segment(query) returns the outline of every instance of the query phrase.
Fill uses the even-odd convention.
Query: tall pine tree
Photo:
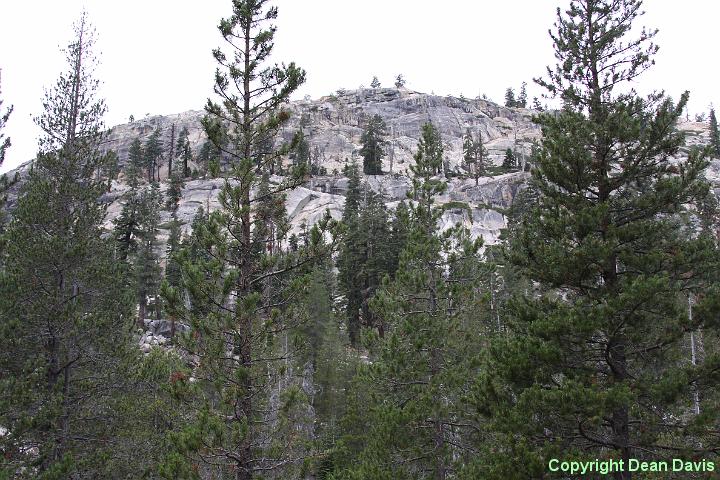
[[[640,0],[573,0],[565,12],[559,11],[553,39],[559,65],[538,83],[563,100],[564,108],[558,115],[541,114],[537,119],[544,135],[534,170],[532,187],[537,197],[510,230],[506,247],[507,259],[538,288],[512,301],[505,325],[509,333],[497,338],[478,392],[479,410],[491,412],[498,435],[493,455],[482,459],[481,478],[543,478],[550,458],[610,458],[623,461],[625,466],[611,473],[614,479],[630,480],[629,459],[660,460],[709,452],[718,446],[711,433],[718,420],[713,388],[719,356],[707,350],[704,363],[693,366],[687,348],[690,332],[718,317],[717,290],[710,273],[717,268],[717,252],[710,237],[695,232],[689,205],[705,197],[709,188],[701,176],[706,163],[701,152],[692,149],[687,160],[676,165],[672,159],[684,142],[675,126],[688,100],[685,93],[677,104],[657,93],[642,99],[631,90],[616,92],[653,65],[655,31],[642,30],[632,39],[633,22],[642,14]],[[702,417],[692,413],[692,391],[707,395]],[[697,302],[692,316],[687,315],[688,294]]]
[[[107,454],[115,440],[111,432],[112,421],[108,402],[120,380],[117,368],[124,361],[130,342],[127,335],[130,317],[129,302],[122,284],[122,274],[113,263],[111,245],[101,237],[105,208],[99,200],[106,186],[94,175],[103,157],[99,151],[105,105],[95,97],[98,82],[92,78],[94,33],[84,13],[75,27],[75,38],[65,51],[69,69],[46,94],[43,102],[44,112],[36,120],[43,132],[39,153],[25,184],[7,232],[0,286],[0,423],[7,430],[0,438],[3,455],[1,477],[46,479],[97,477],[102,456]]]
[[[289,253],[279,247],[277,226],[282,222],[278,210],[284,210],[283,192],[305,173],[300,169],[282,185],[271,184],[266,177],[271,163],[276,161],[280,151],[266,152],[268,141],[290,117],[285,105],[291,95],[305,79],[305,72],[292,63],[287,66],[268,64],[273,47],[277,9],[266,0],[232,1],[232,15],[220,22],[219,31],[232,50],[215,49],[214,54],[219,66],[215,76],[215,89],[221,103],[208,100],[203,126],[214,148],[228,161],[226,179],[219,196],[220,207],[193,231],[194,255],[189,248],[181,256],[182,288],[163,287],[170,315],[188,322],[193,332],[178,343],[196,359],[192,366],[193,383],[186,382],[185,393],[196,408],[189,425],[175,436],[178,450],[205,470],[241,480],[255,478],[257,473],[283,469],[286,475],[301,464],[304,451],[296,427],[306,414],[304,394],[295,378],[302,370],[293,367],[299,346],[294,340],[299,320],[292,300],[304,283],[301,276],[292,276],[314,257],[310,250],[322,244],[322,233],[312,228],[305,248]],[[163,467],[166,476],[182,476],[190,466],[172,459]],[[189,303],[179,293],[185,290]]]

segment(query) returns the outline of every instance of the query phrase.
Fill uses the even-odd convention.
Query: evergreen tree
[[[686,349],[689,332],[714,322],[718,312],[712,271],[717,268],[717,252],[710,237],[695,232],[687,206],[705,197],[708,188],[701,176],[707,163],[697,149],[678,167],[670,161],[684,142],[675,126],[687,102],[686,93],[676,105],[658,93],[642,99],[629,89],[615,92],[652,65],[654,31],[643,30],[637,39],[628,38],[641,7],[639,0],[573,0],[565,13],[558,10],[557,30],[552,35],[559,65],[539,81],[553,96],[563,98],[566,107],[557,115],[544,114],[536,118],[543,130],[542,145],[532,173],[536,199],[512,226],[507,242],[508,260],[538,288],[511,302],[506,320],[507,335],[497,336],[476,396],[479,411],[491,412],[497,435],[493,451],[478,460],[476,478],[540,478],[546,476],[549,458],[611,458],[625,462],[611,477],[627,480],[635,476],[628,468],[629,459],[660,460],[693,455],[704,455],[718,447],[711,434],[718,420],[714,375],[719,355],[706,348],[704,360],[694,363]],[[701,416],[692,405],[693,391],[705,400]],[[688,293],[696,300],[692,316],[687,315]]]
[[[476,140],[468,128],[463,139],[463,166],[474,179],[477,186],[479,182],[479,178],[487,174],[488,164],[487,155],[487,151],[484,146],[482,138],[482,133],[478,132]]]
[[[120,214],[114,221],[114,237],[119,259],[127,263],[130,276],[135,280],[129,283],[137,293],[139,309],[138,318],[138,327],[144,329],[144,321],[146,317],[148,294],[157,297],[160,277],[159,260],[155,252],[161,199],[157,184],[153,183],[147,189],[131,189],[125,196],[125,202]]]
[[[184,187],[184,182],[182,178],[178,172],[174,172],[170,178],[170,184],[167,191],[166,207],[174,214],[176,213],[179,205],[180,200],[182,197],[182,191]]]
[[[290,158],[296,166],[308,169],[310,162],[310,147],[301,128],[296,132],[292,140],[290,147]]]
[[[526,108],[527,104],[527,84],[526,82],[522,82],[521,88],[516,103],[515,101],[515,106],[518,107],[522,108]]]
[[[545,110],[544,108],[537,97],[533,97],[533,104],[532,108],[537,111],[539,112],[543,112]]]
[[[2,131],[6,124],[12,112],[13,108],[11,105],[4,113],[0,113],[0,166],[2,165],[7,151],[11,144],[10,138],[6,138]],[[4,224],[6,220],[4,210],[3,210],[5,201],[6,201],[4,193],[9,187],[9,183],[6,176],[2,175],[0,178],[0,234],[2,233]],[[3,100],[0,97],[0,109],[2,106]],[[2,248],[0,243],[0,253]]]
[[[44,112],[35,120],[43,132],[38,156],[24,185],[7,232],[0,284],[0,423],[4,429],[0,444],[3,453],[0,474],[4,478],[58,479],[63,478],[99,478],[104,458],[119,441],[114,435],[115,418],[111,413],[111,398],[119,393],[117,385],[123,381],[117,367],[128,360],[130,305],[122,284],[122,273],[112,261],[110,245],[101,237],[105,208],[99,200],[106,186],[94,174],[103,158],[98,149],[102,136],[102,117],[106,106],[94,96],[98,82],[92,78],[94,33],[84,14],[75,27],[75,38],[65,51],[69,69],[44,96]]]
[[[505,106],[508,107],[515,107],[517,106],[515,97],[515,93],[513,89],[509,87],[506,89],[505,98]]]
[[[179,133],[176,148],[177,153],[181,158],[183,162],[183,169],[181,173],[182,178],[186,178],[190,176],[188,164],[192,157],[190,143],[188,138],[189,134],[187,127],[183,127]]]
[[[471,166],[474,161],[475,153],[475,142],[469,127],[463,137],[463,166],[467,171],[471,171]]]
[[[159,170],[161,163],[161,158],[163,154],[163,149],[160,137],[161,132],[158,126],[148,138],[143,148],[144,160],[148,175],[148,182],[155,182],[157,177],[157,181],[159,181]]]
[[[362,147],[360,153],[363,159],[363,173],[370,175],[382,175],[382,158],[385,154],[384,148],[387,144],[386,138],[387,134],[387,127],[383,119],[378,115],[373,115],[370,119],[362,135],[361,140]]]
[[[376,194],[365,185],[364,199],[359,222],[360,230],[365,236],[364,242],[363,261],[361,265],[356,265],[361,281],[362,309],[362,323],[365,327],[377,330],[382,337],[384,335],[385,327],[380,318],[376,317],[370,307],[370,303],[384,277],[394,272],[396,266],[391,264],[393,257],[390,251],[391,244],[389,240],[391,235],[388,211],[385,206],[380,195]]]
[[[395,82],[395,87],[399,89],[404,87],[406,83],[406,80],[405,80],[403,75],[401,74],[400,74],[396,77]]]
[[[717,158],[720,158],[720,132],[718,128],[718,124],[715,112],[715,110],[711,108],[709,117],[710,131],[710,139],[712,151],[713,155]]]
[[[339,272],[338,279],[341,293],[345,296],[345,306],[349,339],[352,345],[358,345],[360,329],[360,312],[362,305],[362,298],[357,268],[362,261],[362,235],[359,222],[360,217],[361,183],[358,164],[354,161],[345,168],[344,174],[348,177],[348,189],[345,200],[342,221],[344,229],[344,235],[340,245],[337,263]]]
[[[380,81],[378,80],[377,76],[373,76],[373,78],[371,84],[371,88],[376,89],[380,87],[381,85]]]
[[[173,171],[173,162],[176,156],[176,149],[175,151],[176,143],[176,127],[174,123],[171,126],[171,132],[169,141],[168,146],[168,178],[172,177]]]
[[[337,478],[422,478],[447,479],[473,454],[472,432],[477,428],[467,414],[463,396],[477,370],[476,349],[481,328],[472,318],[479,308],[474,295],[480,263],[479,253],[480,241],[471,241],[468,231],[458,226],[441,233],[438,225],[444,209],[434,205],[434,198],[446,191],[446,183],[435,176],[439,165],[436,154],[441,147],[438,143],[439,136],[431,124],[426,123],[415,159],[412,193],[415,203],[411,206],[407,242],[401,256],[396,278],[383,286],[371,305],[387,326],[386,336],[373,347],[373,360],[361,370],[357,388],[366,389],[365,397],[364,432],[359,432],[361,449],[358,454],[352,454],[351,467]]]
[[[284,206],[282,191],[296,184],[300,174],[277,186],[266,181],[270,163],[275,161],[280,152],[265,152],[264,145],[290,117],[285,102],[304,80],[304,71],[292,63],[287,66],[267,65],[273,46],[277,9],[266,0],[232,1],[232,16],[219,22],[221,37],[235,47],[229,56],[220,49],[213,51],[218,64],[215,89],[223,103],[208,101],[203,126],[213,146],[229,160],[227,178],[219,196],[220,207],[192,232],[196,253],[186,248],[181,255],[182,289],[163,288],[169,314],[190,324],[193,334],[183,338],[179,346],[193,355],[192,374],[195,381],[184,383],[182,392],[195,408],[188,425],[174,436],[177,450],[204,472],[245,480],[281,468],[287,478],[301,465],[305,450],[297,426],[302,426],[307,412],[304,392],[295,376],[304,370],[295,365],[298,348],[293,336],[298,330],[297,305],[291,302],[304,282],[299,272],[322,244],[322,233],[313,227],[305,247],[289,254],[280,248],[270,224],[278,226],[277,210],[269,206]],[[166,477],[190,476],[191,465],[177,457],[170,458],[161,471]],[[188,302],[180,295],[181,290],[187,294]]]
[[[508,170],[517,168],[517,162],[515,154],[511,148],[507,148],[505,154],[502,165],[504,168]]]
[[[444,149],[440,133],[432,123],[428,123],[422,126],[422,135],[419,144],[419,151],[423,151],[422,155],[428,165],[431,165],[435,170],[432,175],[437,175],[442,172],[443,164],[443,159]]]
[[[118,256],[121,261],[126,261],[130,255],[135,253],[137,247],[141,229],[142,205],[139,192],[136,187],[131,187],[130,191],[125,195],[125,202],[119,215],[113,220],[114,230],[114,238],[116,245]]]
[[[11,143],[10,138],[6,138],[2,130],[5,126],[13,110],[13,106],[10,106],[4,113],[0,113],[0,164],[1,166],[5,158],[6,150],[10,147]],[[1,109],[3,101],[0,98],[0,107]],[[1,95],[1,89],[0,92]]]
[[[136,251],[133,260],[132,270],[135,276],[135,284],[138,302],[138,326],[144,330],[144,321],[147,317],[148,296],[154,297],[155,313],[155,318],[159,319],[160,315],[159,298],[159,292],[161,273],[158,256],[156,252],[158,228],[160,220],[160,208],[163,201],[156,182],[148,188],[141,191],[139,200],[140,208],[140,217]]]
[[[128,185],[132,188],[137,188],[139,179],[142,177],[142,173],[145,169],[145,157],[141,142],[138,138],[135,138],[128,149],[128,154],[126,162],[126,168],[125,173]]]
[[[165,279],[170,287],[178,288],[181,284],[181,268],[177,258],[176,257],[179,253],[182,245],[181,222],[173,215],[169,228],[169,232],[166,253],[167,262],[165,272]]]

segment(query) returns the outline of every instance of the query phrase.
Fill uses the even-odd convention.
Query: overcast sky
[[[548,31],[555,19],[555,8],[567,0],[506,0],[502,1],[446,0],[442,2],[419,0],[276,0],[279,12],[275,57],[278,61],[293,61],[307,70],[307,81],[295,97],[328,95],[338,89],[368,86],[374,74],[388,87],[399,72],[407,79],[407,87],[422,92],[471,97],[483,94],[500,103],[506,88],[528,80],[530,98],[542,93],[530,80],[543,73],[546,65],[555,63]],[[105,120],[108,126],[127,122],[129,116],[168,114],[202,108],[212,88],[215,65],[210,52],[222,42],[215,26],[230,12],[230,0],[126,0],[118,2],[103,0],[28,0],[4,2],[0,9],[0,61],[3,104],[16,106],[5,133],[11,137],[13,144],[0,171],[5,171],[33,157],[39,133],[31,118],[41,112],[43,89],[52,85],[65,64],[60,48],[72,38],[72,24],[85,7],[98,33],[98,51],[101,63],[97,73],[109,110]],[[690,113],[707,111],[710,102],[720,103],[716,47],[720,2],[713,0],[646,0],[641,24],[659,28],[657,64],[636,86],[640,93],[662,88],[675,97],[687,89],[691,91]]]

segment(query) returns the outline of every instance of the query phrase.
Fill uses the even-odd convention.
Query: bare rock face
[[[318,164],[326,169],[327,175],[311,177],[304,185],[286,193],[286,209],[292,233],[299,233],[319,220],[328,210],[333,218],[341,219],[349,180],[340,174],[348,161],[359,159],[360,141],[364,126],[372,115],[381,115],[389,130],[389,145],[383,163],[384,175],[364,176],[367,187],[380,194],[390,209],[406,198],[411,184],[409,174],[423,124],[430,121],[438,128],[443,141],[448,187],[447,192],[436,200],[438,204],[459,203],[471,208],[451,208],[443,215],[441,228],[460,223],[469,228],[473,236],[483,238],[486,244],[496,243],[501,230],[507,225],[504,212],[529,179],[529,173],[519,172],[482,178],[477,182],[450,174],[461,172],[463,135],[469,130],[476,136],[481,134],[490,159],[496,166],[501,163],[508,147],[521,157],[529,157],[531,145],[541,137],[540,129],[532,121],[533,112],[525,109],[507,108],[486,100],[435,96],[399,88],[346,90],[319,99],[295,101],[287,106],[291,113],[290,121],[280,132],[275,146],[290,142],[296,130],[302,129]],[[154,130],[160,129],[167,154],[173,124],[176,136],[186,128],[195,159],[207,140],[201,127],[202,111],[190,111],[179,114],[149,117],[111,128],[103,147],[118,154],[121,166],[126,163],[129,146],[135,138],[145,141]],[[219,207],[218,196],[224,180],[198,177],[186,180],[177,215],[186,234],[199,207],[211,212]],[[105,228],[111,228],[113,219],[120,213],[126,186],[122,172],[103,199],[108,205]],[[707,124],[688,122],[680,125],[687,135],[688,148],[709,143]],[[720,162],[715,160],[707,171],[707,177],[720,187]],[[161,170],[161,192],[167,189],[167,166]],[[27,174],[29,162],[17,170],[21,177]],[[165,226],[170,219],[170,212],[164,211],[161,218]],[[11,205],[16,199],[17,189],[9,194]],[[685,149],[679,153],[677,161],[688,155]],[[166,239],[169,232],[161,230],[160,239]],[[191,169],[199,167],[191,161]]]

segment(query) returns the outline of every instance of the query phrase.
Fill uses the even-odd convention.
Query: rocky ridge
[[[378,88],[374,89],[342,90],[316,100],[305,99],[289,103],[290,119],[279,134],[276,144],[289,143],[295,132],[301,128],[319,163],[329,174],[310,178],[304,185],[288,192],[286,206],[293,233],[298,233],[321,218],[327,209],[335,220],[342,216],[348,179],[339,174],[349,160],[361,160],[359,153],[363,127],[372,115],[380,115],[388,126],[390,144],[382,166],[387,175],[364,176],[368,187],[381,194],[390,209],[405,198],[410,185],[409,171],[423,124],[431,120],[440,132],[444,143],[446,171],[461,172],[463,134],[469,129],[475,135],[481,133],[491,161],[496,165],[501,164],[507,148],[512,148],[519,156],[529,156],[531,145],[541,137],[540,129],[533,123],[531,110],[503,107],[488,100],[436,96],[399,88]],[[511,205],[516,194],[529,178],[528,173],[516,172],[480,179],[477,186],[473,179],[448,178],[448,192],[436,200],[441,204],[453,202],[467,203],[471,212],[461,208],[447,210],[442,220],[444,228],[459,222],[470,229],[473,236],[482,236],[486,244],[495,244],[506,223],[503,211]],[[189,111],[179,114],[148,117],[113,127],[107,135],[103,147],[118,154],[121,167],[126,163],[129,145],[137,137],[143,142],[156,128],[161,130],[164,145],[169,145],[171,126],[175,125],[176,134],[185,127],[195,159],[206,140],[200,121],[205,112]],[[198,207],[212,210],[218,207],[217,196],[223,183],[222,179],[198,177],[186,180],[177,214],[186,233]],[[121,212],[124,193],[128,188],[121,173],[104,199],[108,204],[106,227],[111,228],[112,220]],[[708,143],[709,136],[707,124],[686,121],[680,127],[686,131],[688,147]],[[720,193],[720,161],[714,160],[706,174]],[[171,215],[165,210],[162,220],[165,227]],[[21,176],[26,173],[29,163],[17,169]],[[161,171],[161,179],[167,180],[167,168]],[[162,230],[160,240],[167,238],[168,230]],[[167,181],[161,181],[161,190],[167,190]],[[678,160],[685,156],[686,150],[678,155]],[[190,168],[200,167],[191,161]],[[15,200],[11,191],[10,204]]]

